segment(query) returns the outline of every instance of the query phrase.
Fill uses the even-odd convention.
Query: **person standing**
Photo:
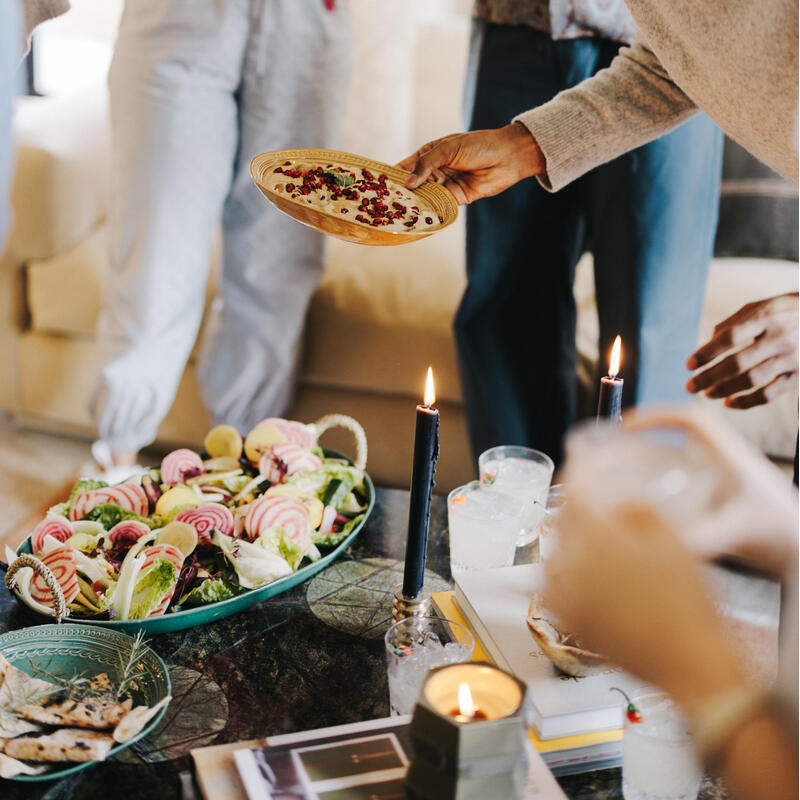
[[[707,274],[716,231],[723,134],[709,118],[700,114],[664,136],[599,167],[554,195],[532,180],[526,180],[501,193],[472,203],[467,210],[467,287],[455,319],[455,334],[471,443],[475,454],[501,443],[537,447],[559,461],[564,434],[577,415],[574,277],[576,264],[586,249],[593,251],[601,369],[616,335],[623,336],[626,405],[680,402],[684,396],[684,360],[695,346]],[[501,127],[521,112],[544,103],[609,66],[622,44],[634,39],[635,26],[622,0],[475,0],[467,95],[470,130]]]
[[[118,464],[134,463],[138,449],[151,442],[171,405],[201,325],[212,240],[221,219],[223,232],[222,309],[201,354],[198,371],[204,400],[213,418],[246,430],[265,417],[282,412],[290,399],[306,307],[322,273],[323,237],[287,219],[266,203],[249,176],[249,160],[261,152],[289,147],[332,146],[343,114],[350,52],[348,9],[329,0],[227,0],[223,3],[200,3],[189,0],[129,0],[125,5],[109,78],[115,181],[112,209],[112,261],[100,331],[106,355],[94,409],[98,432]]]

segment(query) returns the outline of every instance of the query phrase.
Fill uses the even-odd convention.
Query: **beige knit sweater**
[[[25,17],[25,33],[27,41],[34,28],[40,23],[46,20],[59,15],[70,9],[69,0],[22,0]]]
[[[794,184],[798,182],[797,124],[798,118],[798,0],[626,0],[639,28],[641,37],[633,46],[623,48],[609,67],[552,100],[515,118],[529,128],[545,155],[547,174],[541,183],[554,192],[590,170],[673,129],[701,108],[731,137]]]

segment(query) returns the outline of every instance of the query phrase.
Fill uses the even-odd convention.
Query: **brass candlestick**
[[[395,623],[406,618],[430,616],[432,613],[432,600],[431,593],[424,585],[416,598],[409,598],[403,594],[403,584],[396,584],[393,591],[392,616]]]

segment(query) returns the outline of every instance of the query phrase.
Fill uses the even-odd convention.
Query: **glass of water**
[[[526,506],[520,499],[493,486],[474,481],[452,491],[448,497],[448,520],[450,547],[451,572],[509,566],[513,564],[520,529],[522,525]]]
[[[474,640],[470,632],[459,624],[446,619],[430,616],[404,619],[392,625],[384,636],[385,643],[391,715],[411,714],[418,698],[420,690],[428,671],[431,667],[470,661],[474,647]]]
[[[490,484],[501,490],[518,498],[525,504],[525,513],[519,536],[518,546],[524,546],[535,541],[544,512],[548,491],[554,470],[554,464],[551,458],[544,453],[524,446],[507,445],[490,448],[479,455],[479,471],[481,483]]]
[[[541,521],[539,531],[539,561],[546,561],[555,550],[558,540],[558,517],[566,502],[566,487],[562,484],[555,484],[550,487],[547,497],[545,512]]]
[[[642,721],[635,724],[624,717],[622,789],[625,800],[696,800],[699,791],[702,775],[684,717],[679,709],[669,696],[663,693],[651,693],[634,696],[633,701],[641,713]]]

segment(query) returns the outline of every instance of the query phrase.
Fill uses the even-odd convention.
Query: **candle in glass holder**
[[[622,397],[624,380],[618,376],[620,368],[621,356],[621,338],[619,334],[615,339],[611,352],[608,375],[601,379],[600,391],[597,414],[597,420],[604,419],[615,421],[621,420],[622,404]]]
[[[472,722],[500,719],[519,711],[523,697],[523,690],[515,678],[496,667],[484,663],[474,662],[463,664],[454,664],[431,672],[423,688],[423,693],[430,706],[440,714],[452,717],[459,722]]]
[[[471,722],[480,721],[488,719],[487,715],[480,708],[476,708],[472,698],[472,696],[468,683],[462,682],[459,687],[458,692],[458,706],[449,713],[459,722]]]

